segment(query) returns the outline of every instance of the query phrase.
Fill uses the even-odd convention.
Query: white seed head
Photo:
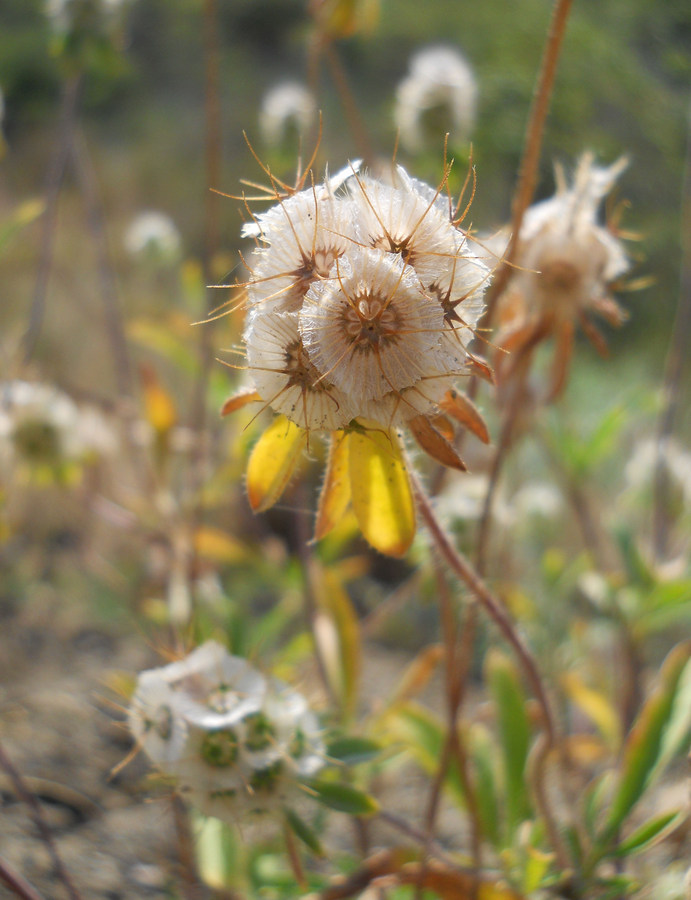
[[[472,70],[465,58],[456,49],[440,46],[424,48],[410,59],[409,73],[398,86],[394,114],[395,123],[403,146],[411,152],[418,152],[424,148],[428,138],[438,140],[443,136],[445,130],[451,131],[454,140],[462,140],[468,137],[475,121],[477,97],[477,84]],[[438,133],[426,134],[426,115],[437,108],[439,112]]]
[[[292,125],[301,136],[310,130],[316,119],[317,105],[313,95],[306,86],[294,81],[284,81],[272,87],[265,95],[262,101],[259,117],[260,131],[268,144],[279,145]]]
[[[91,456],[111,453],[117,448],[117,439],[110,425],[99,411],[90,407],[81,407],[66,394],[52,385],[18,381],[0,383],[0,454],[8,461],[20,462],[30,465],[54,465],[64,461],[85,459]]]
[[[293,195],[259,216],[242,232],[258,238],[258,245],[247,261],[251,276],[247,286],[249,310],[244,336],[249,367],[256,389],[267,404],[302,427],[312,430],[337,430],[359,416],[392,426],[434,409],[457,375],[463,374],[467,361],[466,348],[481,314],[489,270],[472,249],[465,234],[453,224],[449,200],[396,166],[390,185],[361,174],[356,163],[319,186]]]
[[[438,344],[443,325],[443,312],[440,304],[427,297],[414,270],[394,254],[357,248],[336,265],[334,276],[327,282],[319,282],[309,291],[300,314],[300,326],[310,358],[320,372],[326,372],[335,385],[359,407],[368,401],[382,399],[389,391],[400,391],[418,382],[426,374],[426,356]]]
[[[146,257],[154,259],[174,261],[178,256],[181,248],[181,241],[180,234],[173,220],[167,215],[161,212],[150,210],[141,213],[136,216],[128,227],[124,237],[124,245],[128,253],[136,257]]]
[[[512,286],[538,314],[549,313],[560,319],[573,319],[581,312],[595,305],[607,295],[609,283],[629,269],[629,262],[620,241],[605,227],[598,223],[599,205],[627,163],[623,158],[606,168],[595,166],[592,154],[585,154],[579,161],[570,188],[561,167],[556,170],[557,189],[554,196],[531,207],[526,213],[521,231],[517,261],[523,270],[516,273]]]

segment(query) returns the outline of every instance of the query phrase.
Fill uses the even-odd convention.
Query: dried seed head
[[[482,311],[482,296],[490,271],[471,249],[465,234],[453,225],[448,200],[440,198],[439,192],[410,177],[400,165],[395,168],[391,186],[359,173],[356,165],[322,184],[281,201],[243,230],[261,242],[248,261],[251,277],[247,285],[250,309],[244,336],[249,366],[257,391],[268,405],[309,430],[337,430],[359,416],[391,426],[433,409],[466,365],[466,345]],[[347,192],[339,192],[340,185],[349,179]]]

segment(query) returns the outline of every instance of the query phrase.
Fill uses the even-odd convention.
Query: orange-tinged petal
[[[490,443],[490,436],[486,423],[474,404],[467,396],[452,389],[447,392],[439,405],[442,409],[475,434],[484,443]]]
[[[247,470],[247,489],[250,505],[255,512],[263,511],[271,507],[278,500],[288,484],[298,460],[307,442],[307,432],[283,416],[278,416],[260,437],[251,454]]]
[[[349,470],[349,435],[342,431],[332,433],[331,443],[325,478],[320,494],[315,529],[315,539],[319,540],[331,531],[341,520],[346,511],[351,498],[351,492]]]
[[[258,402],[262,402],[262,398],[259,393],[251,389],[243,389],[226,400],[221,409],[220,415],[224,417],[251,403]]]
[[[443,465],[463,471],[467,469],[463,461],[451,443],[435,428],[427,417],[423,415],[418,415],[409,422],[409,427],[415,439],[424,451],[434,459]]]
[[[385,554],[393,556],[403,556],[411,545],[416,527],[414,502],[399,440],[393,431],[384,431],[376,426],[371,430],[353,432],[350,436],[349,463],[353,509],[364,536],[374,548]]]
[[[154,369],[149,366],[142,366],[140,371],[143,387],[143,396],[146,415],[147,420],[157,433],[164,433],[169,431],[175,424],[177,420],[177,410],[172,396],[161,384]]]

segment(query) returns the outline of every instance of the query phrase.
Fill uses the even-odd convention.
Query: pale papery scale
[[[425,375],[427,355],[438,344],[443,324],[443,313],[440,305],[426,296],[413,269],[403,264],[399,256],[381,251],[356,248],[336,264],[330,280],[313,284],[306,296],[299,318],[304,344],[315,367],[324,374],[350,399],[360,415],[364,403],[381,398],[390,391],[399,391],[413,385]]]
[[[310,284],[317,279],[327,277],[335,261],[353,244],[353,217],[348,200],[335,198],[323,187],[318,190],[307,190],[285,200],[258,218],[261,229],[260,239],[270,246],[257,248],[248,261],[251,271],[251,279],[248,285],[249,304],[266,306],[266,311],[287,312],[297,311]]]
[[[297,313],[266,313],[264,306],[250,312],[244,337],[246,348],[248,366],[257,391],[275,411],[283,414],[302,427],[315,430],[335,430],[345,426],[357,413],[348,397],[335,386],[331,377],[322,377],[323,373],[314,366],[305,348],[298,327]]]
[[[449,266],[457,251],[457,230],[452,224],[441,195],[437,196],[429,189],[423,194],[417,183],[399,165],[394,172],[393,187],[366,176],[351,180],[349,187],[356,206],[357,235],[363,245],[400,253],[404,262],[412,265],[424,285],[431,283]]]

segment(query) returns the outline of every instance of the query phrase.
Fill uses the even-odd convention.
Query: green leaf
[[[298,838],[317,856],[324,856],[324,852],[319,840],[315,833],[293,809],[285,808],[284,813],[288,825]]]
[[[684,814],[680,811],[676,810],[651,819],[637,829],[627,838],[618,845],[613,855],[620,857],[626,856],[645,849],[650,843],[661,835],[676,828]]]
[[[626,741],[619,785],[610,807],[608,816],[597,842],[605,848],[611,841],[626,817],[648,786],[662,753],[666,728],[670,722],[681,677],[689,661],[691,650],[691,643],[685,643],[676,646],[668,655],[662,667],[659,687],[644,705]]]
[[[475,777],[475,790],[478,810],[483,832],[487,839],[496,847],[500,847],[499,823],[497,790],[494,764],[495,758],[496,743],[484,727],[475,725],[470,732],[470,741]]]
[[[342,736],[334,739],[327,745],[326,754],[328,758],[350,766],[369,761],[377,756],[381,751],[381,745],[367,738]]]
[[[431,774],[437,772],[444,742],[445,728],[440,719],[431,712],[418,704],[412,702],[396,708],[386,719],[386,723],[393,737],[403,741],[416,760],[426,772]],[[457,802],[465,804],[465,795],[457,765],[453,760],[448,769],[445,783],[453,794]]]
[[[223,889],[233,883],[237,885],[237,874],[240,869],[240,849],[232,829],[218,819],[194,815],[194,844],[197,868],[202,879],[210,888]]]
[[[304,782],[308,788],[314,793],[316,799],[324,805],[335,810],[358,816],[369,816],[379,811],[379,805],[376,800],[367,794],[347,784],[314,780]]]
[[[487,657],[487,674],[490,688],[497,711],[501,753],[503,758],[506,782],[506,821],[510,834],[518,824],[530,815],[530,810],[525,772],[530,740],[530,726],[526,709],[526,698],[521,685],[519,675],[512,662],[503,654],[498,651],[491,651]]]

